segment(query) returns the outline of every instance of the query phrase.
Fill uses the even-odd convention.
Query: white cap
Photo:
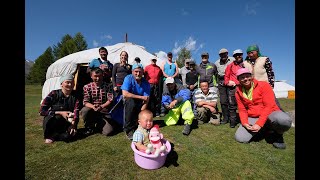
[[[233,55],[237,54],[241,54],[239,53],[243,54],[243,51],[240,49],[235,49],[237,50],[233,51]]]
[[[174,83],[174,78],[170,77],[168,77],[167,79],[166,77],[165,84],[171,83]]]

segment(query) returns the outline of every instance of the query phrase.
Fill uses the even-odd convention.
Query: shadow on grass
[[[175,167],[179,166],[178,162],[177,164],[178,159],[178,155],[176,151],[174,149],[174,144],[170,142],[171,147],[171,151],[167,154],[166,160],[164,166],[168,168],[169,167],[172,165]]]

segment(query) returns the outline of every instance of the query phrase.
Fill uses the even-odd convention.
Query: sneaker
[[[160,116],[160,117],[164,117],[165,115],[165,113],[161,113]]]
[[[284,143],[283,134],[280,134],[274,133],[275,141],[273,142],[273,146],[278,149],[284,149],[286,148],[286,144]]]
[[[45,139],[45,143],[44,141],[45,144],[50,144],[54,142],[52,139]]]
[[[188,124],[186,124],[183,131],[182,130],[183,135],[189,135],[191,130],[191,126]]]
[[[129,140],[133,140],[133,135],[134,131],[130,131],[126,133],[126,135]]]
[[[156,117],[160,117],[160,114],[158,113],[156,113]]]
[[[208,123],[215,125],[220,125],[220,120],[219,119],[215,119],[212,117],[210,117],[210,121]]]

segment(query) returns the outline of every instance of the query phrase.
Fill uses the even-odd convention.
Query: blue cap
[[[132,70],[137,69],[135,68],[139,68],[143,69],[142,65],[140,63],[136,63],[132,65]]]

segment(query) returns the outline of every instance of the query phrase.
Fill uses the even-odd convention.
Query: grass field
[[[35,179],[39,180],[56,179],[88,179],[92,180],[107,179],[215,179],[264,179],[268,180],[273,179],[295,179],[295,130],[293,127],[283,135],[288,148],[284,150],[275,149],[272,145],[263,140],[246,144],[237,143],[234,139],[234,134],[237,128],[231,128],[227,125],[215,126],[208,124],[201,125],[196,129],[193,130],[189,136],[184,136],[181,132],[184,126],[181,125],[161,127],[161,131],[164,135],[172,144],[173,149],[168,156],[165,164],[162,168],[155,170],[145,170],[136,165],[130,143],[123,132],[110,137],[106,137],[100,134],[96,134],[70,143],[58,142],[49,145],[45,144],[43,139],[42,120],[44,118],[38,115],[41,97],[41,86],[31,85],[25,85],[25,179]],[[295,109],[295,101],[287,99],[279,99],[281,105],[285,111],[291,111]],[[79,128],[83,128],[83,122],[80,121]]]

